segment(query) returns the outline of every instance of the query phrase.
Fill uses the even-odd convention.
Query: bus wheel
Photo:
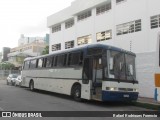
[[[73,90],[73,96],[76,101],[81,101],[81,86],[80,85],[76,85]]]
[[[31,91],[34,91],[34,83],[35,82],[31,81],[29,86]]]

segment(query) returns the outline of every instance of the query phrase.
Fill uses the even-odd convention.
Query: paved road
[[[40,91],[32,92],[27,88],[19,88],[21,87],[10,86],[6,85],[6,82],[1,80],[0,83],[0,111],[132,111],[136,110],[145,111],[146,109],[138,107],[133,106],[128,104],[116,103],[105,103],[93,101],[77,102],[75,101],[69,96],[62,95],[48,92]]]

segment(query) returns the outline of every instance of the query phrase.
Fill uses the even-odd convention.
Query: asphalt
[[[140,97],[139,97],[137,101],[133,103],[134,105],[142,107],[149,109],[160,110],[160,101],[158,101],[154,100],[154,98]],[[5,79],[4,81],[1,77],[0,79],[0,84],[5,84]],[[1,107],[0,109],[1,111]]]

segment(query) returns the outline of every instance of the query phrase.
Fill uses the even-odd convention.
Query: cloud
[[[47,33],[49,33],[49,28],[47,28],[47,20],[42,20],[44,21],[40,21],[39,23],[33,25],[32,23],[32,25],[28,25],[20,27],[19,32],[26,35],[33,35],[31,34],[35,35],[39,35],[44,36],[40,34],[44,33],[42,34]]]

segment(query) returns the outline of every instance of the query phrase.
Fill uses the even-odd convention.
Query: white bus
[[[138,81],[136,80],[135,61],[135,54],[131,52],[127,51],[114,47],[106,45],[98,44],[88,45],[80,48],[76,48],[47,55],[30,58],[25,59],[22,72],[22,86],[30,87],[30,90],[38,89],[62,94],[71,95],[75,100],[79,101],[82,99],[104,101],[130,101],[137,100],[138,96]]]

